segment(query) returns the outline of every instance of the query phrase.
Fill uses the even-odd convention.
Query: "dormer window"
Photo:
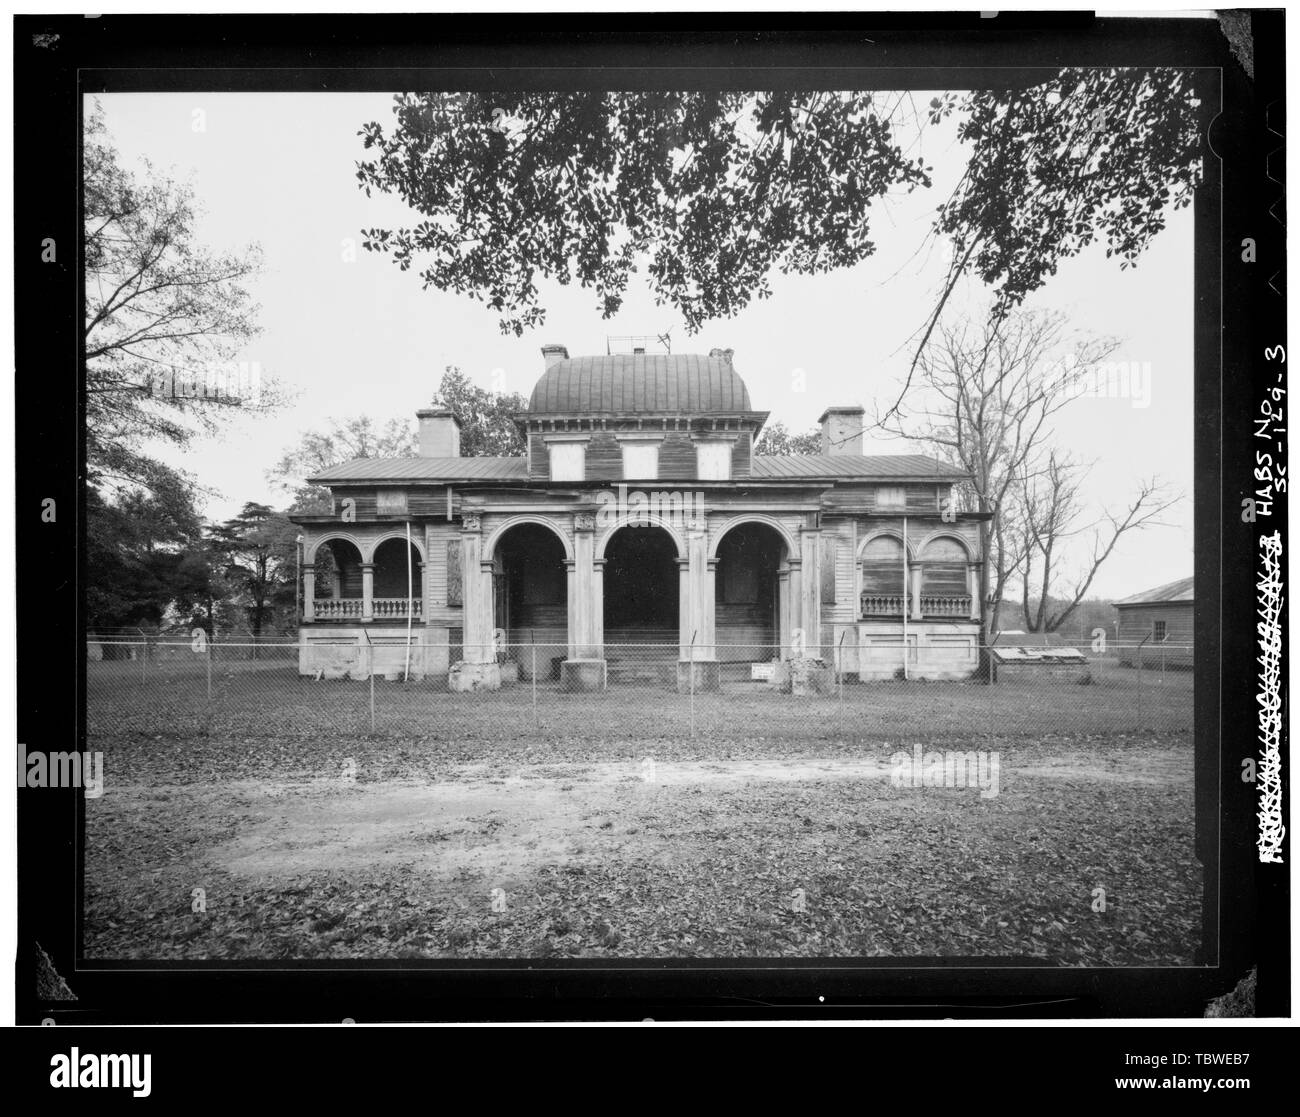
[[[568,438],[561,436],[554,436],[546,438],[550,461],[550,480],[555,481],[585,481],[585,467],[587,436]]]

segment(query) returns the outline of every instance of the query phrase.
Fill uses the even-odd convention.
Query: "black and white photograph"
[[[79,984],[129,975],[372,966],[400,974],[713,972],[710,967],[922,968],[968,982],[989,968],[1007,995],[1084,970],[1127,990],[1201,973],[1179,1016],[1254,1016],[1259,957],[1239,926],[1253,863],[1285,877],[1280,746],[1284,749],[1285,333],[1265,336],[1237,286],[1280,284],[1284,231],[1225,211],[1225,88],[1250,85],[1262,26],[1282,34],[1281,13],[1209,11],[1090,22],[1088,49],[1062,54],[1026,33],[928,48],[921,28],[754,39],[685,31],[654,51],[636,36],[550,38],[566,61],[512,38],[508,65],[439,55],[369,46],[346,81],[346,45],[323,62],[209,42],[193,67],[100,49],[66,98],[77,140],[48,180],[77,202],[76,245],[25,229],[77,297],[76,334],[25,379],[62,381],[68,408],[36,430],[18,408],[20,531],[69,531],[76,582],[48,595],[23,575],[44,551],[18,551],[18,669],[61,727],[19,734],[19,804],[32,818],[55,791],[78,868],[53,933],[17,944],[43,983],[41,1014],[78,1009]],[[31,15],[16,24],[15,51],[57,53]],[[892,36],[908,47],[904,66],[878,53]]]

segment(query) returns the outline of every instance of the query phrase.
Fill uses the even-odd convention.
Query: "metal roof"
[[[782,456],[756,456],[752,459],[751,480],[821,480],[826,479],[952,481],[966,477],[961,471],[923,455],[786,455]],[[527,481],[527,460],[522,457],[417,457],[400,458],[365,458],[335,465],[309,478],[311,484],[347,481],[393,481],[434,482],[488,480]],[[746,478],[733,478],[742,483]]]
[[[522,457],[485,457],[419,457],[358,459],[330,467],[308,479],[312,483],[327,483],[333,481],[378,480],[427,481],[525,479],[527,475],[527,460]]]
[[[734,414],[752,411],[748,390],[728,359],[690,354],[614,354],[601,356],[583,356],[558,361],[547,369],[532,391],[528,414]]]
[[[1136,594],[1113,603],[1117,606],[1168,603],[1192,603],[1194,599],[1193,589],[1194,577],[1189,577]]]
[[[964,471],[924,455],[877,455],[834,454],[826,455],[754,455],[751,466],[751,477],[767,479],[798,478],[823,478],[897,479],[948,481],[965,479],[968,475]]]

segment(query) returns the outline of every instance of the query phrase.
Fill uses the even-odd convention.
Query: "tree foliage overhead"
[[[537,303],[539,277],[594,288],[607,318],[618,311],[631,275],[646,257],[655,295],[675,306],[693,331],[708,319],[733,315],[767,292],[771,270],[809,274],[851,264],[874,252],[867,218],[871,202],[892,189],[930,184],[926,167],[896,143],[891,118],[899,98],[882,105],[874,93],[598,92],[419,94],[397,95],[393,130],[371,122],[360,133],[374,157],[358,164],[361,187],[396,194],[426,219],[413,228],[364,230],[366,248],[390,253],[404,271],[424,255],[423,283],[483,300],[500,315],[503,332],[520,333],[543,322],[546,310]]]
[[[361,188],[397,195],[423,218],[411,228],[364,230],[366,248],[390,254],[403,271],[418,265],[424,284],[482,300],[498,314],[503,331],[519,334],[545,320],[537,283],[545,278],[593,289],[607,318],[619,310],[631,275],[644,262],[655,297],[677,308],[691,332],[710,319],[731,316],[768,292],[772,271],[812,274],[859,263],[874,252],[868,219],[872,205],[892,193],[931,185],[930,167],[912,154],[920,131],[956,113],[972,158],[956,189],[937,209],[933,232],[951,241],[949,277],[922,329],[921,349],[957,279],[971,269],[997,290],[997,314],[1016,305],[1070,257],[1100,236],[1125,266],[1133,263],[1163,225],[1167,205],[1187,205],[1200,174],[1200,139],[1190,81],[1180,70],[1062,70],[1042,85],[941,95],[918,111],[910,94],[859,92],[693,92],[409,93],[396,96],[393,127],[368,122],[360,133],[369,156],[357,165]]]

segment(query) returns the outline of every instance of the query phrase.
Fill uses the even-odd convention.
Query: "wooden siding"
[[[1141,652],[1143,666],[1158,666],[1162,658],[1166,665],[1190,666],[1193,662],[1194,610],[1192,603],[1152,603],[1141,605],[1117,607],[1119,619],[1119,655],[1122,662],[1135,663],[1138,655],[1135,645],[1146,639]],[[1155,621],[1165,621],[1166,631],[1164,646],[1156,643],[1152,634]]]
[[[697,456],[694,442],[690,431],[658,431],[651,427],[630,428],[628,433],[663,435],[659,445],[658,480],[695,480],[698,475]],[[624,479],[622,449],[617,430],[592,430],[586,446],[585,479],[596,481],[619,481]],[[529,434],[528,475],[531,480],[550,480],[549,450],[543,434],[533,432]],[[752,456],[752,437],[749,431],[729,431],[735,436],[731,456],[731,474],[733,479],[745,479],[750,476]]]

